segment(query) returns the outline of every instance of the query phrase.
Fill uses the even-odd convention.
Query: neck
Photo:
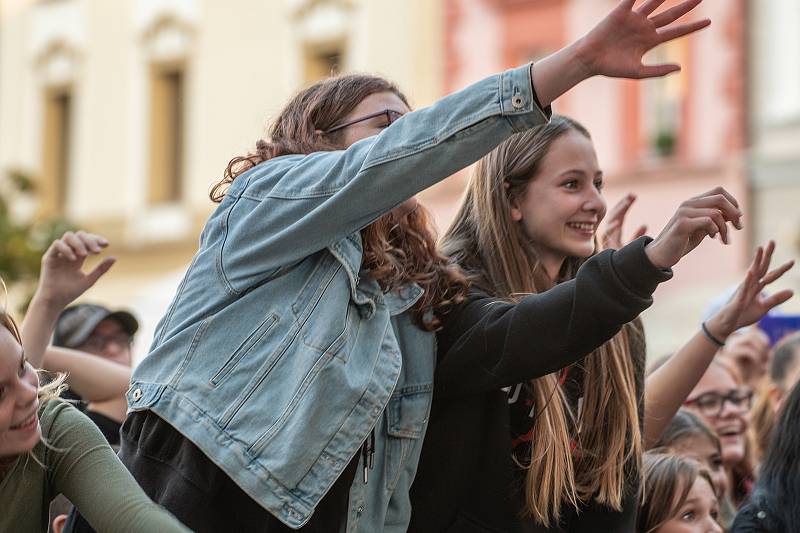
[[[539,253],[537,250],[537,254],[541,265],[544,269],[549,279],[554,283],[556,282],[560,271],[566,258],[562,256],[557,256],[553,254],[543,253]]]

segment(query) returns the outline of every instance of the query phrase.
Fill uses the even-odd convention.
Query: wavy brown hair
[[[571,411],[556,373],[532,380],[537,415],[533,423],[530,461],[523,466],[527,469],[526,494],[527,512],[546,527],[558,522],[564,502],[577,508],[579,502],[594,499],[617,510],[621,509],[627,479],[640,470],[642,443],[637,396],[637,367],[631,356],[630,343],[643,341],[641,331],[635,322],[624,327],[618,334],[584,359],[583,406],[580,414]],[[543,292],[553,286],[521,226],[511,219],[511,201],[522,196],[537,173],[553,142],[572,130],[590,138],[588,131],[578,123],[565,117],[553,116],[550,123],[512,136],[477,163],[460,210],[443,239],[442,249],[464,269],[472,282],[491,295],[515,302],[526,294]],[[573,279],[584,258],[567,258],[556,282]],[[574,441],[577,447],[574,454],[571,446]]]
[[[654,533],[662,526],[677,515],[687,499],[693,485],[698,478],[704,479],[709,485],[714,493],[716,493],[710,474],[704,466],[694,460],[680,456],[660,453],[646,453],[643,461],[644,475],[647,480],[647,485],[638,515],[636,533]]]
[[[387,214],[362,230],[364,251],[363,264],[385,293],[408,283],[416,283],[425,291],[413,309],[417,323],[426,330],[434,330],[441,325],[440,317],[450,306],[464,299],[467,288],[467,280],[455,264],[436,250],[436,237],[425,209],[418,205],[411,213],[404,215]],[[291,99],[270,128],[268,139],[257,140],[254,152],[232,158],[225,170],[223,179],[210,190],[211,201],[219,202],[223,199],[228,186],[241,174],[274,157],[345,149],[342,130],[329,134],[324,132],[339,124],[369,95],[382,92],[393,92],[409,107],[408,100],[394,84],[380,77],[362,74],[350,74],[324,79],[301,91]]]

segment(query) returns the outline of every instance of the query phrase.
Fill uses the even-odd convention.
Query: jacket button
[[[143,394],[141,389],[139,388],[138,388],[133,391],[132,396],[133,400],[136,401],[140,400]]]
[[[511,102],[513,107],[517,109],[522,108],[524,104],[524,100],[523,100],[522,96],[521,96],[517,94],[512,97]]]
[[[357,514],[362,514],[364,510],[364,508],[361,504],[357,509]]]
[[[758,512],[756,516],[758,516],[756,517],[763,520],[766,517],[766,513],[762,510]]]

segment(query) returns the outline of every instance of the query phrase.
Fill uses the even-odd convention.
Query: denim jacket
[[[148,356],[135,370],[128,396],[130,410],[152,410],[193,442],[253,499],[293,529],[307,522],[318,503],[375,428],[376,436],[374,464],[365,485],[360,467],[352,489],[347,531],[406,530],[410,515],[409,489],[414,476],[431,406],[435,350],[435,335],[416,326],[409,310],[422,294],[415,284],[387,294],[361,268],[363,251],[360,230],[411,196],[476,161],[514,133],[545,122],[548,118],[535,102],[528,65],[483,80],[424,109],[409,113],[375,136],[357,142],[345,150],[278,157],[262,163],[236,179],[202,231],[198,250],[158,328]]]

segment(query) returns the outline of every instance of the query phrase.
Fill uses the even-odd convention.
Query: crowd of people
[[[201,234],[197,252],[156,331],[147,358],[131,369],[131,345],[139,323],[131,313],[91,304],[70,305],[112,268],[113,257],[86,271],[83,263],[109,246],[105,238],[86,232],[68,232],[45,252],[38,288],[19,328],[6,310],[0,317],[0,530],[26,532],[230,531],[381,532],[786,532],[800,522],[800,332],[772,345],[756,323],[792,296],[792,291],[764,292],[794,264],[772,265],[774,242],[759,246],[735,293],[714,309],[678,351],[649,365],[640,315],[679,262],[705,240],[718,238],[724,246],[743,225],[740,202],[721,186],[683,201],[653,238],[642,227],[629,242],[623,235],[624,220],[636,197],[629,195],[607,213],[601,170],[590,132],[574,118],[551,114],[550,103],[588,77],[649,78],[676,72],[680,65],[644,65],[642,56],[657,45],[703,30],[711,21],[680,22],[701,0],[686,0],[662,10],[663,0],[624,0],[580,40],[546,58],[488,78],[416,111],[398,88],[380,77],[356,74],[328,78],[296,94],[252,153],[233,158],[210,196],[218,204]],[[475,162],[461,209],[439,243],[415,194]]]

